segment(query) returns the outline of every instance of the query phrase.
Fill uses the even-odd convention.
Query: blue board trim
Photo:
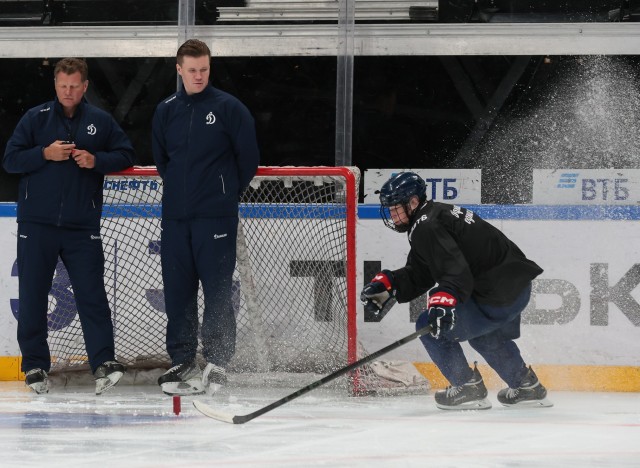
[[[16,217],[17,215],[17,204],[15,203],[0,203],[0,217]]]
[[[640,206],[630,205],[460,205],[475,212],[485,219],[492,220],[640,220]],[[313,218],[326,215],[325,207],[315,205],[299,206],[287,205],[269,205],[266,211],[261,208],[262,217]],[[128,210],[128,215],[143,216],[150,211],[153,216],[160,216],[160,205],[132,207],[128,205],[124,205],[120,208]],[[379,219],[379,205],[360,204],[358,208],[358,218],[363,219]],[[0,203],[0,217],[17,217],[17,203]],[[241,216],[248,217],[255,216],[256,212],[253,208],[244,205],[240,207]],[[109,216],[119,216],[122,212],[118,205],[112,205],[105,214]],[[337,218],[343,218],[345,214],[344,207],[334,207],[331,215]]]
[[[614,205],[460,205],[473,211],[485,219],[490,220],[640,220],[640,206]],[[359,205],[358,212],[359,219],[380,219],[380,205]]]

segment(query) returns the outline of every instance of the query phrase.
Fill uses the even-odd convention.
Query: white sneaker
[[[30,370],[26,372],[25,377],[25,384],[38,394],[44,394],[49,392],[48,379],[47,372],[39,368],[35,368]]]
[[[222,386],[227,383],[226,369],[208,362],[205,368],[202,375],[202,383],[204,387],[207,394],[211,396],[212,395],[221,389]]]
[[[125,366],[119,362],[115,361],[106,361],[95,370],[94,374],[96,385],[96,389],[95,391],[96,395],[100,395],[117,384],[125,373]]]
[[[199,366],[195,362],[179,364],[173,367],[158,378],[158,383],[161,387],[163,392],[168,395],[192,395],[201,394],[205,391],[202,380],[202,374]]]

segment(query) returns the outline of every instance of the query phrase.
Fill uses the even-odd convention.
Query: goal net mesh
[[[287,375],[303,373],[324,374],[332,372],[367,354],[356,338],[355,245],[355,226],[359,172],[350,168],[261,168],[241,198],[236,270],[233,279],[233,300],[237,321],[236,353],[228,368],[229,374]],[[162,181],[152,169],[140,168],[105,178],[103,215],[101,229],[105,255],[105,285],[112,313],[115,335],[116,358],[132,369],[154,369],[171,367],[165,348],[166,321],[160,255]],[[68,276],[59,262],[49,304],[49,336],[53,373],[88,368],[83,337]],[[363,367],[346,380],[354,394],[425,390],[429,384],[418,377],[394,379],[393,372],[383,377],[374,369],[387,367],[374,363]],[[203,310],[203,294],[199,290],[199,312]]]

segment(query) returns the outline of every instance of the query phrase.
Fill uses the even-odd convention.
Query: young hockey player
[[[487,397],[488,393],[477,367],[470,368],[460,343],[466,341],[474,348],[509,386],[498,393],[498,401],[505,406],[553,406],[546,398],[547,392],[532,369],[526,365],[514,340],[520,336],[520,318],[531,297],[532,280],[544,271],[525,256],[521,250],[499,230],[471,211],[462,207],[426,200],[426,182],[414,172],[402,172],[391,177],[380,189],[381,214],[386,226],[398,232],[407,232],[411,247],[405,267],[394,271],[382,270],[363,289],[361,296],[365,309],[374,313],[385,311],[395,302],[408,302],[430,290],[426,308],[415,323],[418,330],[431,324],[432,332],[420,338],[432,360],[451,384],[447,389],[436,392],[435,399],[438,408],[450,410],[465,409],[487,409],[492,406]]]

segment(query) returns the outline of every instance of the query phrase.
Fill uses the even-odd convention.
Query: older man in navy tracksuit
[[[104,284],[104,260],[100,229],[104,174],[125,169],[134,163],[134,150],[127,136],[108,113],[87,103],[84,98],[88,83],[88,69],[85,60],[69,58],[58,61],[54,70],[56,99],[31,109],[23,116],[7,144],[2,166],[10,173],[21,173],[17,214],[18,232],[19,311],[17,336],[22,355],[22,369],[26,376],[26,384],[38,393],[46,393],[48,389],[47,373],[50,369],[50,353],[47,341],[47,317],[48,295],[59,256],[67,269],[74,293],[91,369],[96,379],[96,393],[101,393],[117,383],[125,368],[115,360],[113,327]]]
[[[188,40],[179,49],[177,55],[177,70],[183,81],[183,88],[159,104],[153,119],[152,134],[153,152],[158,171],[164,182],[163,195],[161,253],[167,319],[166,345],[173,366],[157,381],[166,394],[193,394],[216,391],[226,380],[226,367],[235,352],[236,322],[232,304],[232,276],[235,269],[239,198],[257,171],[259,156],[254,121],[248,109],[236,98],[209,85],[210,49],[200,40]],[[204,358],[207,362],[203,373],[196,361],[198,322],[197,303],[198,281],[202,283],[205,301],[201,333]]]

